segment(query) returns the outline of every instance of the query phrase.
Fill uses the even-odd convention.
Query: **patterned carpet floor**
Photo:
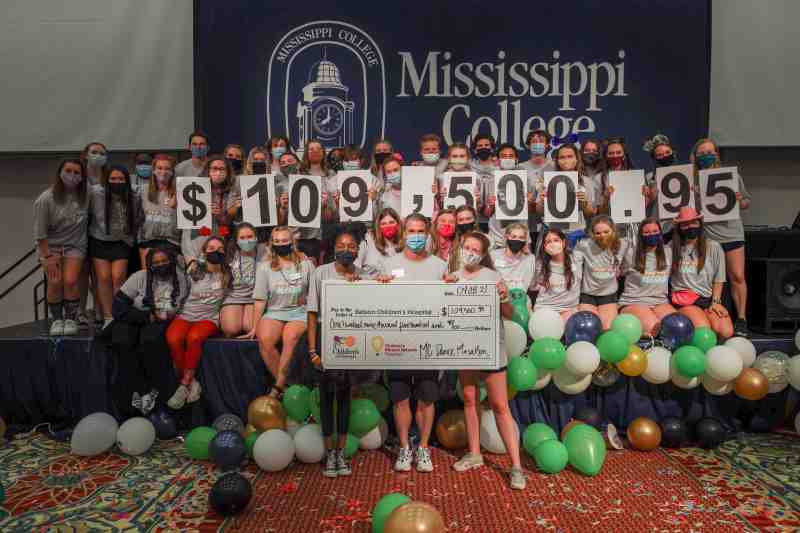
[[[743,435],[713,451],[688,448],[647,453],[632,451],[610,452],[602,472],[590,479],[568,469],[557,475],[542,475],[528,459],[528,489],[517,493],[507,489],[507,457],[486,455],[488,467],[458,475],[450,467],[456,456],[441,450],[434,450],[435,471],[430,474],[396,474],[391,471],[392,457],[384,451],[359,452],[353,460],[354,475],[349,479],[325,479],[317,465],[294,464],[278,474],[262,473],[252,462],[244,472],[254,485],[254,498],[243,514],[227,520],[208,509],[208,490],[218,476],[211,464],[189,460],[180,441],[158,443],[146,455],[134,458],[111,452],[91,459],[69,456],[69,445],[36,436],[0,444],[0,481],[5,488],[5,500],[0,506],[0,532],[183,531],[370,532],[370,510],[384,493],[397,491],[434,505],[441,511],[450,532],[501,533],[542,531],[683,532],[800,531],[800,439],[795,435]]]

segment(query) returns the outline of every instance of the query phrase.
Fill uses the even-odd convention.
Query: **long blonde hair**
[[[519,230],[523,231],[526,236],[525,240],[526,244],[529,242],[529,237],[528,228],[525,224],[518,222],[514,222],[505,227],[504,234],[507,240],[511,232],[515,230]],[[524,246],[521,251],[523,255],[529,255],[530,253],[527,246]],[[533,245],[534,243],[530,243]]]
[[[277,232],[285,232],[289,233],[292,250],[290,257],[296,268],[299,268],[300,265],[307,257],[297,249],[296,243],[293,237],[293,230],[288,226],[278,226],[274,228],[271,234],[271,240]],[[270,243],[270,252],[269,256],[271,269],[274,271],[280,271],[280,256],[272,250],[272,243]]]

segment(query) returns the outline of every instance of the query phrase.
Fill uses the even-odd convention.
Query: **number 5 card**
[[[740,213],[739,202],[736,195],[739,191],[739,176],[737,167],[726,167],[698,171],[701,196],[701,210],[704,217],[704,222],[716,222],[740,219]]]
[[[442,175],[443,197],[443,207],[456,209],[464,205],[468,205],[477,209],[475,191],[477,184],[477,174],[473,172],[447,172]]]

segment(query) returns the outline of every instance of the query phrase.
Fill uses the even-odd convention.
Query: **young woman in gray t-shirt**
[[[565,234],[558,228],[549,228],[544,232],[535,271],[536,275],[536,287],[538,292],[534,305],[534,311],[541,308],[552,309],[560,313],[562,320],[567,321],[578,309],[583,274],[581,264],[577,262],[572,251],[568,248]]]
[[[255,326],[253,293],[255,285],[257,267],[263,248],[259,249],[256,229],[251,224],[243,222],[234,229],[232,237],[228,242],[226,255],[231,273],[231,287],[222,304],[220,315],[220,324],[223,334],[227,337],[235,337],[251,331]]]

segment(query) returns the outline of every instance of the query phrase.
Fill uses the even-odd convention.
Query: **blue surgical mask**
[[[715,154],[703,154],[696,156],[695,160],[696,160],[698,168],[703,169],[711,168],[715,164],[717,159]]]
[[[149,178],[152,173],[152,166],[148,164],[137,164],[136,167],[136,173],[139,177],[144,178]]]
[[[427,235],[423,234],[412,234],[407,236],[406,240],[406,244],[410,250],[416,253],[421,252],[425,247],[427,243]]]
[[[344,170],[358,170],[362,167],[359,161],[344,161],[342,165]]]
[[[90,166],[97,167],[103,167],[107,162],[107,158],[106,154],[89,153],[88,158],[88,162]]]
[[[242,251],[246,252],[250,252],[256,249],[258,243],[256,239],[237,239],[237,244]]]
[[[657,234],[653,235],[646,235],[641,238],[645,246],[652,247],[656,246],[662,242],[662,234]]]
[[[285,153],[286,153],[286,148],[284,147],[274,147],[276,148],[272,148],[271,152],[272,158],[277,160],[278,159]]]
[[[208,153],[208,145],[204,146],[192,146],[191,149],[192,157],[200,159],[205,158]]]
[[[544,155],[546,150],[546,144],[541,142],[533,142],[535,143],[531,143],[530,148],[532,154],[535,155]]]
[[[385,176],[386,180],[387,183],[391,185],[400,185],[401,183],[401,175],[398,171],[398,173],[388,174]]]

